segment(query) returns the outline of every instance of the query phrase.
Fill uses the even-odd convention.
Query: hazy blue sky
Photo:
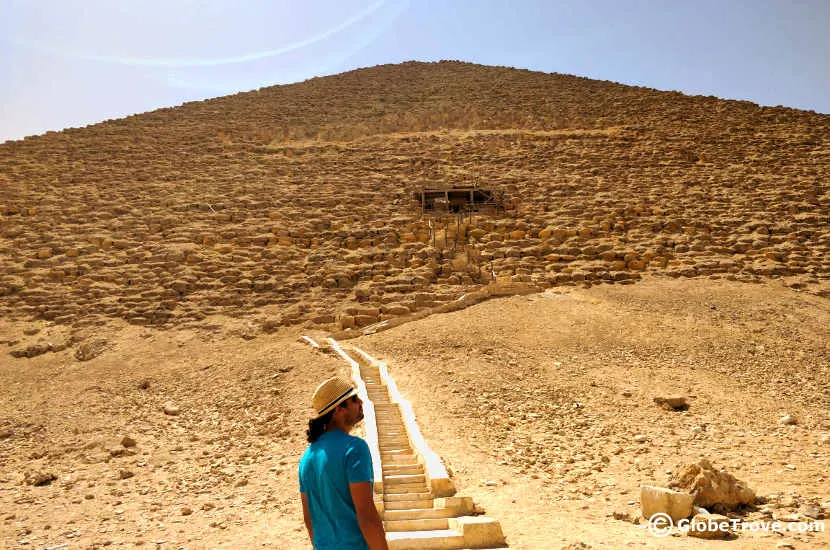
[[[0,141],[115,118],[160,107],[380,64],[414,60],[452,59],[572,74],[689,93],[750,100],[765,105],[786,105],[830,114],[830,0],[390,0],[1,0],[0,5]]]

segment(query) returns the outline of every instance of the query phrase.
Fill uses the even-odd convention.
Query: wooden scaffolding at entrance
[[[430,212],[443,213],[490,212],[497,213],[503,213],[505,209],[503,192],[482,188],[475,185],[467,186],[425,187],[413,192],[413,197],[420,205],[422,214]]]

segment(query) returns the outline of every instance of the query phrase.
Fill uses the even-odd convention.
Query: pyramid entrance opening
[[[495,213],[504,211],[504,195],[501,191],[471,185],[467,186],[425,187],[413,192],[413,198],[420,206],[422,213],[440,213],[491,212]]]

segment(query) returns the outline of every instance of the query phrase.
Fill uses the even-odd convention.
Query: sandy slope
[[[656,540],[633,524],[610,517],[615,512],[637,517],[639,484],[664,482],[677,465],[704,456],[745,480],[776,505],[775,514],[792,514],[812,502],[830,514],[828,371],[828,301],[775,284],[753,285],[716,281],[653,280],[634,285],[557,289],[534,295],[492,300],[455,313],[434,316],[352,342],[389,363],[391,372],[413,403],[425,435],[453,471],[460,492],[474,498],[501,521],[512,548],[548,549],[581,542],[600,549],[633,546],[692,548],[725,545],[681,538]],[[77,346],[29,359],[0,355],[0,432],[0,542],[13,549],[69,542],[71,547],[307,548],[296,493],[295,468],[302,449],[308,396],[317,381],[334,372],[344,372],[342,363],[295,342],[298,330],[265,335],[234,319],[210,318],[197,328],[163,331],[114,323],[97,327],[94,336],[106,341],[99,355],[83,363],[74,356]],[[771,548],[785,538],[799,548],[828,546],[828,535],[743,535],[729,548]],[[0,340],[61,339],[58,328],[36,325],[3,323]],[[651,403],[653,396],[681,392],[692,398],[688,412],[668,412]],[[46,472],[57,476],[51,484],[37,487],[24,483],[25,473]],[[797,426],[780,426],[777,418],[786,411],[800,418]],[[119,444],[124,434],[134,437],[138,446],[126,450]],[[181,408],[177,417],[163,414],[166,401]],[[635,443],[634,435],[645,434],[647,443]]]

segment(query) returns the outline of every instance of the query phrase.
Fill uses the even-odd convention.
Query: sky
[[[302,0],[0,0],[0,141],[98,122],[163,107],[387,63],[448,59],[576,75],[693,94],[710,95],[830,113],[830,0]]]

